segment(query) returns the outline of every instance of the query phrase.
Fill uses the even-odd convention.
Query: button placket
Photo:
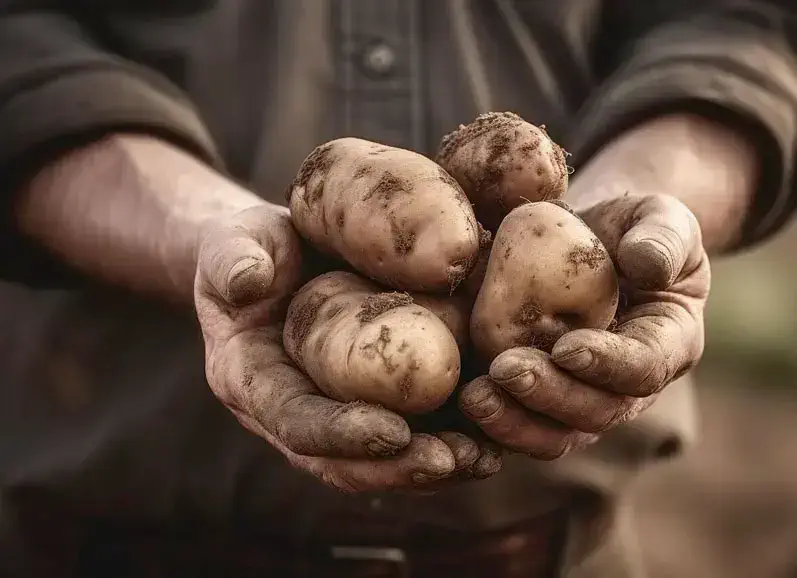
[[[416,149],[422,142],[422,112],[420,88],[422,73],[417,56],[420,46],[417,0],[333,0],[333,12],[336,16],[336,82],[340,98],[339,133],[367,138],[396,146]]]

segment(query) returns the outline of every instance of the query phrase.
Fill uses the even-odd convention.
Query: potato
[[[410,293],[415,303],[429,310],[444,322],[454,336],[462,356],[470,350],[470,319],[472,308],[484,278],[492,242],[491,234],[479,224],[480,240],[480,247],[478,259],[470,274],[458,290],[447,296],[414,292]]]
[[[485,227],[494,232],[508,212],[525,202],[561,199],[568,186],[568,170],[565,151],[551,140],[543,128],[535,127],[512,112],[482,114],[471,124],[462,126],[442,139],[435,161],[460,183],[470,201],[474,204],[477,218]]]
[[[480,237],[480,247],[478,259],[472,271],[462,284],[460,292],[466,294],[471,305],[475,302],[485,276],[493,242],[492,234],[486,230],[479,223]]]
[[[320,276],[305,284],[297,293],[290,304],[283,333],[285,350],[294,361],[329,397],[345,402],[360,401],[378,404],[397,412],[408,414],[428,412],[442,405],[454,389],[460,375],[460,355],[454,338],[444,323],[428,310],[414,303],[407,293],[385,292],[369,281],[349,272],[335,271]]]
[[[353,138],[342,138],[318,147],[305,159],[289,193],[289,203],[292,217],[298,232],[319,250],[343,259],[363,274],[385,285],[402,290],[433,291],[450,291],[466,278],[476,261],[479,248],[479,234],[472,207],[458,184],[434,162],[420,154]]]
[[[449,296],[443,296],[431,294],[414,292],[410,294],[414,303],[428,310],[441,320],[449,330],[454,338],[461,355],[470,347],[470,317],[473,301],[465,292],[457,292]]]
[[[580,328],[606,329],[612,323],[618,304],[618,279],[612,262],[605,248],[588,227],[560,201],[529,203],[514,209],[503,221],[495,237],[484,280],[475,303],[471,319],[471,338],[478,352],[487,360],[491,360],[504,351],[517,346],[529,346],[549,351],[558,338],[568,331]]]

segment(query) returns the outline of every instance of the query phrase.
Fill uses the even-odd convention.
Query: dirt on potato
[[[469,272],[478,257],[478,232],[473,208],[459,184],[433,161],[418,153],[353,138],[342,138],[317,147],[304,161],[291,187],[289,203],[294,225],[301,236],[321,252],[347,262],[359,272],[383,285],[399,290],[442,292],[451,291]]]
[[[291,337],[298,344],[297,351],[297,364],[302,365],[301,353],[302,348],[309,334],[311,329],[317,318],[318,313],[321,308],[328,300],[328,296],[320,294],[315,294],[311,298],[304,306],[297,311],[294,317],[295,321],[291,326]]]
[[[462,183],[467,195],[476,206],[477,218],[484,219],[489,229],[496,230],[502,216],[518,205],[524,195],[530,201],[539,201],[559,198],[567,188],[569,169],[566,162],[566,152],[549,138],[543,127],[534,127],[512,112],[493,112],[481,115],[469,125],[463,125],[443,138],[436,158],[437,162]],[[514,182],[505,183],[511,174]]]
[[[413,299],[409,294],[400,292],[388,292],[373,295],[366,298],[362,304],[360,312],[356,316],[361,323],[367,323],[372,321],[385,312],[398,307],[413,304]]]
[[[326,174],[334,162],[334,158],[332,154],[332,145],[329,143],[318,147],[313,151],[303,163],[299,171],[292,184],[288,189],[286,195],[286,200],[290,203],[292,192],[298,187],[307,188],[309,182],[314,175],[319,174]],[[323,178],[312,191],[308,191],[306,197],[308,204],[313,204],[320,200],[323,194]]]

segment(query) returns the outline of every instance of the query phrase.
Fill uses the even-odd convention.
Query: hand
[[[294,365],[282,347],[281,323],[290,297],[300,284],[304,249],[292,226],[287,209],[264,203],[209,227],[199,252],[195,288],[195,304],[206,345],[206,373],[212,391],[247,429],[262,437],[285,456],[293,466],[309,472],[332,487],[349,492],[396,489],[418,491],[436,490],[443,480],[490,476],[501,463],[491,450],[458,433],[413,434],[403,418],[382,408],[359,403],[345,404],[327,398]]]
[[[702,245],[700,229],[696,217],[679,201],[667,195],[625,195],[590,206],[579,214],[606,246],[621,276],[622,298],[616,326],[612,331],[582,329],[568,333],[557,341],[550,355],[532,348],[516,348],[503,353],[493,361],[488,375],[470,383],[460,392],[460,406],[490,437],[505,446],[541,459],[554,459],[597,439],[596,434],[631,420],[651,404],[666,385],[693,367],[702,355],[704,343],[703,311],[709,290],[710,274],[708,257]]]

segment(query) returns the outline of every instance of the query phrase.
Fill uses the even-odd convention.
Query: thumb
[[[241,230],[232,230],[210,235],[203,244],[199,260],[199,273],[214,294],[231,306],[238,307],[249,305],[267,297],[275,276],[275,268],[273,260],[266,250],[252,236]]]
[[[626,195],[598,205],[592,210],[588,210],[585,220],[602,241],[613,258],[621,273],[635,287],[645,290],[666,290],[680,277],[683,270],[699,264],[702,252],[700,228],[696,218],[686,206],[675,198],[667,195]]]

